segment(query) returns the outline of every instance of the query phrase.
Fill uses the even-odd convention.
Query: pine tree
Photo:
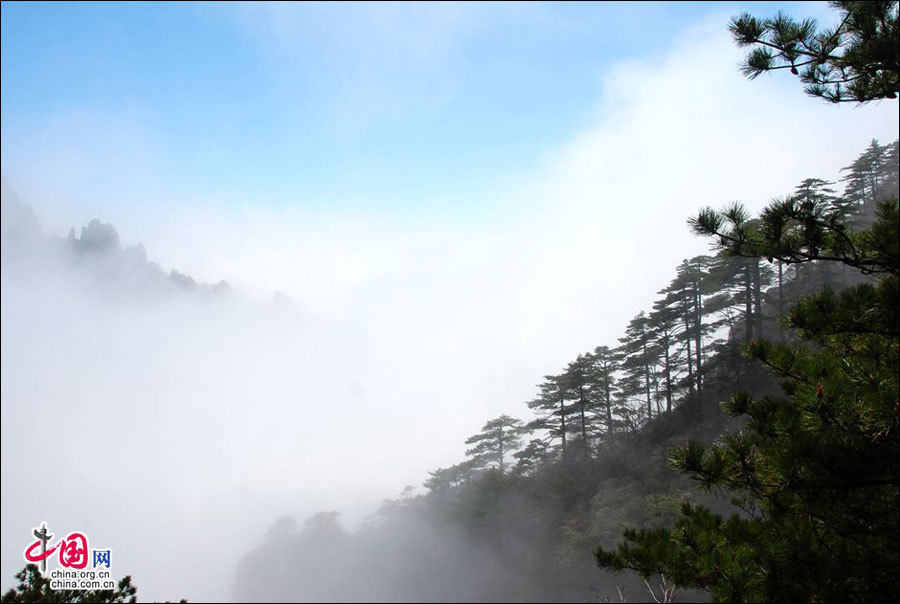
[[[626,328],[625,336],[619,339],[620,345],[616,350],[616,357],[622,372],[622,377],[620,381],[620,393],[626,400],[643,401],[646,409],[646,418],[648,422],[653,417],[651,395],[651,366],[654,361],[651,356],[652,350],[652,334],[648,325],[648,320],[644,312],[641,312],[631,320]]]
[[[704,324],[704,305],[703,300],[705,275],[708,271],[710,258],[706,256],[699,256],[684,261],[678,270],[679,278],[687,282],[688,286],[685,293],[685,302],[682,310],[686,326],[685,333],[686,342],[690,343],[692,336],[694,347],[694,357],[696,373],[696,388],[699,393],[703,388],[703,338],[708,330]],[[690,346],[687,351],[690,358]]]
[[[664,298],[655,302],[653,310],[649,316],[648,324],[656,340],[655,344],[661,353],[658,357],[661,363],[661,371],[664,382],[664,388],[663,392],[666,402],[666,412],[671,413],[673,403],[675,376],[676,371],[674,354],[672,350],[674,343],[678,317],[675,311],[668,304],[669,300]]]
[[[879,194],[878,200],[885,199],[895,199],[900,198],[900,140],[895,140],[888,148],[885,159],[885,166],[886,172],[884,178],[884,185],[883,189]]]
[[[459,489],[473,480],[478,474],[477,463],[473,460],[468,460],[451,466],[447,468],[440,468],[429,472],[429,478],[422,484],[433,493],[450,494],[456,494]]]
[[[594,399],[595,395],[592,379],[592,360],[590,354],[580,354],[576,359],[568,365],[563,375],[563,379],[565,386],[565,400],[570,401],[577,423],[573,428],[580,437],[580,445],[586,453],[590,451],[590,439],[589,434],[593,434],[593,417],[595,409]]]
[[[513,454],[517,461],[515,468],[516,472],[521,475],[530,475],[545,464],[550,456],[550,451],[547,442],[541,439],[532,439],[523,448]]]
[[[502,472],[506,469],[506,456],[511,454],[522,445],[520,436],[524,431],[523,423],[519,420],[505,415],[488,421],[482,428],[480,433],[472,436],[465,441],[467,445],[475,445],[466,451],[466,455],[470,457],[475,467],[488,467],[492,465]]]
[[[900,329],[900,209],[896,198],[879,201],[871,225],[857,231],[824,199],[796,195],[770,203],[754,221],[738,203],[720,212],[707,207],[689,222],[696,233],[714,237],[724,255],[800,266],[834,262],[875,278],[836,292],[828,288],[795,304],[783,321],[802,340],[791,344],[752,338],[746,352],[780,377],[785,396],[735,394],[724,406],[728,413],[745,419],[744,428],[709,445],[693,442],[672,452],[672,465],[707,487],[729,493],[744,512],[726,519],[701,506],[685,503],[675,527],[625,531],[626,542],[615,551],[595,550],[598,565],[618,570],[632,568],[644,576],[661,572],[677,584],[708,590],[716,601],[880,601],[900,598]],[[814,22],[797,23],[782,15],[763,23],[746,14],[734,20],[731,28],[740,45],[765,44],[779,53],[759,47],[749,55],[744,72],[753,77],[767,70],[789,66],[796,75],[798,57],[808,58],[804,72],[808,93],[841,102],[843,82],[854,99],[863,102],[877,98],[896,98],[898,78],[897,2],[838,2],[845,18],[834,32],[817,33]],[[846,42],[843,54],[834,53]]]
[[[689,390],[702,390],[702,381],[704,348],[703,337],[716,330],[718,325],[709,325],[705,321],[708,310],[703,298],[710,293],[710,287],[716,282],[708,276],[715,260],[707,256],[698,256],[683,261],[677,269],[677,275],[661,293],[666,297],[657,303],[674,313],[677,318],[675,337],[682,342],[683,348],[678,354],[676,364],[685,366],[687,374],[683,381]]]
[[[593,378],[601,403],[606,433],[610,434],[615,432],[616,421],[613,414],[619,415],[619,411],[615,396],[619,390],[614,377],[618,367],[614,351],[606,346],[597,346],[592,355]]]
[[[759,260],[755,258],[731,257],[720,254],[708,262],[704,290],[710,295],[705,305],[704,314],[719,317],[702,330],[709,332],[714,331],[723,325],[727,325],[731,334],[741,336],[745,343],[760,335],[763,328],[762,303],[762,290],[771,283],[773,275],[771,268],[762,266]]]
[[[846,183],[843,197],[846,204],[852,204],[853,209],[857,211],[866,203],[875,201],[884,185],[887,169],[887,154],[888,148],[879,144],[877,140],[873,139],[868,148],[852,163],[841,170],[848,173],[841,179]]]
[[[527,406],[539,416],[527,425],[529,431],[546,430],[550,440],[559,439],[562,453],[564,457],[567,451],[567,417],[570,412],[566,405],[564,380],[562,376],[545,375],[544,382],[538,385],[539,393],[538,397],[528,402]]]
[[[746,513],[725,519],[704,508],[686,504],[675,529],[628,530],[617,551],[596,550],[597,563],[615,569],[632,568],[645,575],[662,572],[677,584],[709,590],[717,601],[864,601],[896,599],[900,594],[900,462],[899,393],[898,389],[900,318],[900,239],[897,201],[881,203],[872,229],[853,233],[811,205],[797,225],[796,207],[779,200],[766,207],[759,223],[734,219],[742,214],[733,208],[723,213],[704,212],[691,222],[698,232],[715,236],[732,254],[766,255],[788,262],[811,262],[825,258],[880,276],[877,284],[863,283],[836,293],[828,289],[793,306],[786,321],[808,344],[773,343],[754,339],[747,351],[781,377],[785,397],[737,394],[724,406],[729,413],[747,418],[745,428],[710,446],[693,442],[673,453],[673,465],[708,487],[730,493]]]
[[[796,187],[793,195],[799,202],[804,203],[813,202],[821,204],[825,207],[840,211],[847,213],[845,206],[845,198],[837,196],[836,191],[831,187],[836,183],[816,178],[806,178]]]
[[[748,54],[742,67],[743,73],[752,79],[768,71],[788,69],[804,83],[807,94],[832,102],[865,102],[881,99],[895,99],[900,91],[900,28],[896,1],[842,1],[830,3],[840,12],[840,24],[835,28],[820,29],[814,18],[797,21],[780,12],[773,18],[761,20],[747,13],[733,19],[729,27],[738,46],[753,48]]]

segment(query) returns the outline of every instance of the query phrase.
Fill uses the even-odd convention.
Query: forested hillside
[[[802,334],[781,317],[811,293],[874,285],[878,270],[855,270],[851,265],[822,259],[735,256],[734,246],[722,239],[717,253],[682,260],[650,309],[640,310],[624,329],[620,339],[574,355],[571,362],[538,382],[533,400],[523,401],[522,419],[501,416],[487,421],[481,431],[468,439],[465,460],[433,471],[423,483],[427,493],[416,496],[410,486],[398,500],[387,502],[372,521],[352,535],[341,528],[336,512],[322,512],[298,528],[288,517],[275,524],[263,545],[242,561],[236,587],[238,599],[327,598],[337,600],[588,600],[595,597],[617,599],[619,587],[632,599],[648,599],[647,587],[634,575],[612,575],[595,567],[594,549],[613,550],[625,528],[671,527],[678,519],[684,502],[708,507],[715,512],[745,516],[755,513],[727,492],[706,489],[668,467],[672,447],[690,442],[716,442],[755,419],[723,413],[720,404],[738,391],[777,398],[784,382],[753,353],[757,342],[798,343]],[[896,200],[898,193],[898,141],[885,145],[873,140],[842,172],[839,181],[805,178],[783,198],[799,209],[815,208],[816,216],[833,218],[854,234],[886,226],[877,219],[880,203],[896,221]],[[705,596],[701,592],[679,590],[675,596],[683,601]],[[274,566],[268,553],[275,550],[290,553]],[[651,577],[648,582],[661,598],[660,579]],[[744,216],[744,229],[764,224]],[[742,210],[731,207],[725,213],[735,218]]]
[[[602,342],[543,377],[527,406],[533,416],[493,418],[467,440],[466,460],[430,472],[424,495],[414,496],[410,486],[398,501],[387,502],[376,520],[352,535],[340,529],[335,512],[318,514],[298,530],[288,517],[275,524],[265,544],[242,560],[235,589],[238,599],[567,600],[868,601],[898,596],[900,448],[898,381],[898,266],[898,141],[883,146],[875,139],[831,181],[800,174],[794,191],[780,191],[756,219],[739,203],[703,210],[687,222],[697,235],[711,237],[714,253],[682,260],[652,306],[637,312],[617,342]],[[808,95],[834,103],[896,99],[898,82],[896,3],[838,3],[844,21],[834,30],[819,30],[814,20],[798,22],[782,14],[762,21],[746,13],[732,20],[731,31],[738,45],[751,48],[742,70],[751,79],[771,70],[788,69],[803,82]],[[273,549],[291,552],[277,567],[267,561]],[[629,568],[638,574],[609,575]]]

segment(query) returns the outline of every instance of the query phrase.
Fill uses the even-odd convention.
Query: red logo
[[[91,552],[86,535],[80,532],[72,532],[52,546],[48,547],[53,535],[48,532],[46,523],[42,523],[41,528],[32,530],[36,540],[27,547],[24,552],[24,558],[28,562],[41,564],[41,572],[46,575],[47,569],[47,559],[58,551],[58,559],[61,567],[78,570],[82,570],[88,567]],[[110,564],[111,550],[93,550],[94,558],[93,567],[104,566],[109,569]]]

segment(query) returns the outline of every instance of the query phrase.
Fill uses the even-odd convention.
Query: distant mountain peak
[[[117,252],[121,250],[121,245],[119,235],[115,229],[111,224],[102,222],[95,218],[89,222],[87,226],[82,227],[80,238],[74,241],[76,251],[83,253],[106,253]]]
[[[2,258],[4,268],[16,266],[30,275],[55,265],[65,271],[76,271],[90,278],[93,286],[109,287],[134,293],[146,294],[172,292],[184,292],[212,295],[228,295],[231,288],[225,280],[212,284],[198,282],[192,277],[173,268],[167,274],[155,263],[148,260],[145,246],[140,243],[123,247],[118,233],[112,224],[95,218],[80,229],[80,236],[76,236],[75,228],[70,229],[66,238],[43,234],[39,220],[30,205],[22,203],[4,178],[2,184]]]

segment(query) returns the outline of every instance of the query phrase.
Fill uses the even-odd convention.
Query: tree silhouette
[[[840,23],[837,27],[820,29],[815,19],[796,20],[780,12],[773,18],[761,20],[745,12],[731,21],[730,29],[737,44],[743,47],[752,47],[742,66],[742,72],[752,79],[767,71],[788,69],[804,83],[806,94],[833,102],[865,102],[881,99],[895,99],[900,88],[900,28],[896,1],[844,1],[830,3],[840,12]]]

